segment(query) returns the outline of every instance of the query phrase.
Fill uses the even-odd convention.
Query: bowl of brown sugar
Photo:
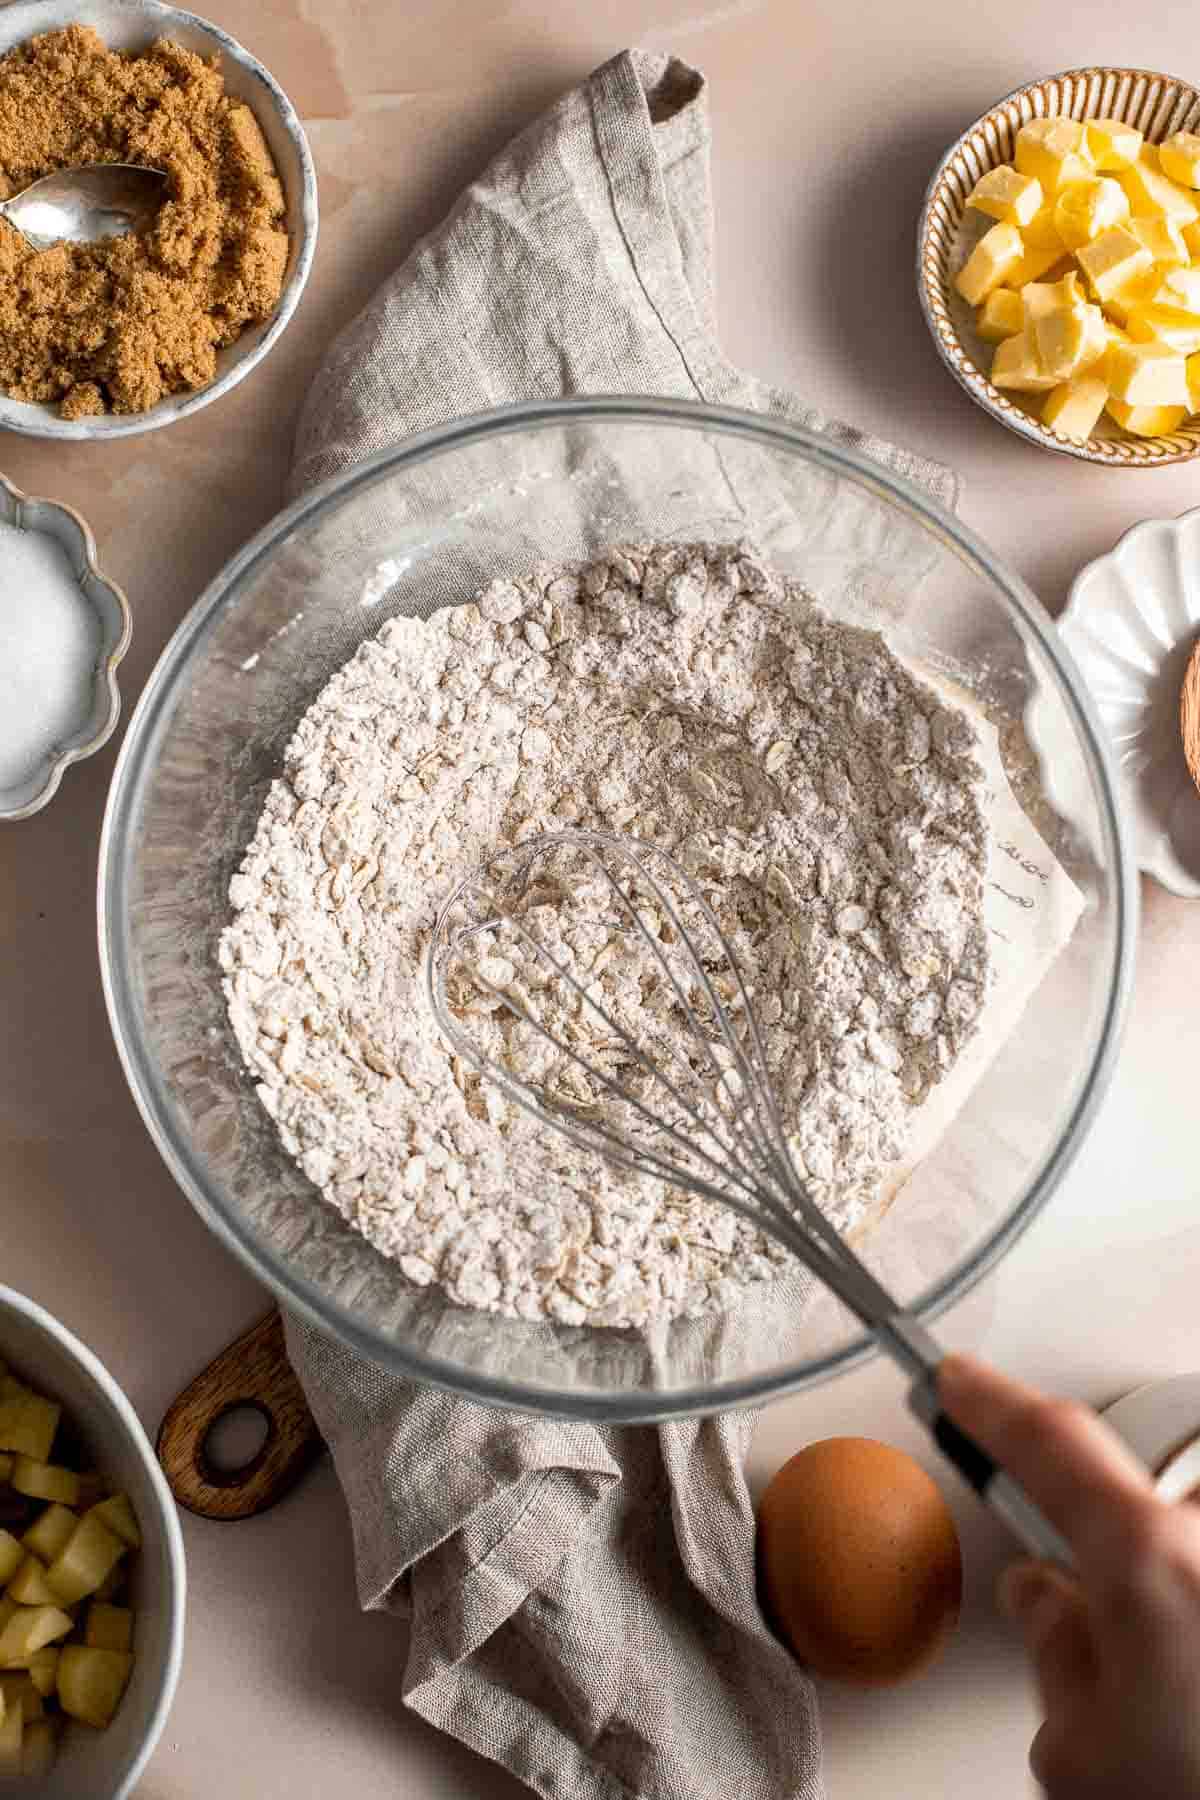
[[[46,174],[95,162],[129,163],[157,169],[166,175],[161,206],[144,230],[94,244],[58,243],[39,251],[0,217],[0,428],[42,437],[92,440],[148,431],[187,416],[230,390],[269,352],[296,308],[311,267],[317,235],[317,188],[311,153],[295,109],[269,73],[225,32],[193,15],[149,0],[19,0],[0,8],[0,199],[12,197]]]

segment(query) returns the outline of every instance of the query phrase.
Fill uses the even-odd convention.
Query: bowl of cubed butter
[[[1085,68],[1026,85],[982,115],[945,154],[930,183],[919,225],[917,271],[921,304],[938,350],[954,376],[995,419],[1043,448],[1111,466],[1148,468],[1200,456],[1200,89],[1166,75],[1133,69]]]
[[[124,1800],[138,1782],[164,1725],[176,1686],[182,1654],[185,1578],[182,1542],[175,1506],[148,1441],[127,1398],[94,1355],[43,1307],[0,1285],[0,1785],[17,1795],[24,1785],[37,1800]]]

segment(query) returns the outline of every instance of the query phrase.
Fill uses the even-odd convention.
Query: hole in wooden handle
[[[230,1401],[214,1416],[197,1445],[197,1457],[202,1478],[215,1486],[234,1487],[248,1480],[262,1465],[275,1432],[274,1419],[260,1401],[243,1399]]]
[[[264,1511],[286,1495],[321,1453],[324,1445],[301,1388],[287,1360],[282,1321],[276,1310],[222,1352],[179,1396],[164,1416],[157,1442],[158,1455],[175,1498],[184,1508],[209,1519],[236,1520]],[[222,1427],[249,1410],[267,1425],[263,1440],[240,1465],[231,1466],[221,1458]]]

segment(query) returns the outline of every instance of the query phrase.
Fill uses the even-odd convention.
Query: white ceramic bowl
[[[174,1695],[182,1658],[186,1579],[183,1546],[175,1505],[152,1449],[127,1398],[92,1352],[40,1306],[9,1288],[0,1286],[0,1357],[19,1376],[61,1402],[93,1454],[98,1468],[129,1494],[138,1516],[144,1544],[132,1567],[132,1603],[136,1610],[133,1677],[112,1723],[103,1733],[72,1725],[63,1732],[52,1777],[36,1789],[37,1800],[123,1800],[131,1794],[162,1731]]]
[[[286,95],[268,71],[225,31],[193,14],[153,0],[19,0],[0,7],[0,55],[36,35],[75,24],[91,26],[112,50],[142,50],[164,36],[205,57],[216,57],[228,92],[251,107],[272,152],[285,193],[290,249],[282,294],[270,318],[244,332],[237,341],[218,353],[216,379],[200,390],[173,396],[142,413],[64,420],[50,404],[20,402],[0,393],[0,428],[44,438],[102,440],[155,430],[195,413],[232,389],[267,355],[295,311],[311,269],[318,229],[317,183],[311,152],[299,118]]]
[[[1200,633],[1200,508],[1175,518],[1144,521],[1127,532],[1108,553],[1087,565],[1075,579],[1058,628],[1093,696],[1117,760],[1127,814],[1132,824],[1139,866],[1174,894],[1200,898],[1200,799],[1186,765],[1180,730],[1180,694],[1188,657]]]
[[[57,791],[67,767],[98,751],[112,735],[121,711],[116,672],[131,640],[131,614],[124,592],[100,570],[95,542],[87,522],[71,508],[47,499],[25,495],[0,474],[0,522],[51,539],[63,549],[75,576],[78,605],[91,622],[96,649],[91,667],[81,672],[70,728],[59,735],[39,764],[17,783],[0,785],[0,821],[23,819],[44,807]]]

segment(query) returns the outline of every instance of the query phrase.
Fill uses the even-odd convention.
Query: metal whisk
[[[456,887],[439,911],[427,964],[428,995],[437,1021],[456,1052],[515,1102],[574,1142],[615,1162],[732,1209],[791,1250],[866,1326],[911,1379],[908,1402],[952,1463],[1033,1554],[1070,1565],[1071,1551],[1013,1480],[939,1410],[935,1377],[943,1352],[928,1330],[893,1299],[816,1205],[796,1167],[748,984],[715,910],[694,879],[664,851],[638,840],[591,831],[563,831],[506,849]]]

